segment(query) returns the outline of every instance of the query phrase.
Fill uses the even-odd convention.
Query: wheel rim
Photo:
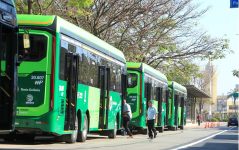
[[[87,126],[87,119],[85,119],[84,123],[83,136],[86,137],[87,135],[87,129],[88,131]]]
[[[114,134],[115,136],[117,132],[117,121],[115,121]]]
[[[75,139],[73,140],[77,139],[78,127],[78,118],[76,118],[75,123],[75,130],[74,130],[72,135],[72,139]]]

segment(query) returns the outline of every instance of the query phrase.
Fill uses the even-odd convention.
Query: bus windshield
[[[28,48],[24,48],[23,43],[23,34],[19,34],[18,41],[19,39],[19,60],[22,61],[39,61],[45,58],[47,49],[47,37],[43,35],[38,35],[30,34],[30,47]]]
[[[131,74],[128,74],[128,88],[134,88],[137,84],[137,78],[138,80],[137,74],[133,73],[129,73]]]

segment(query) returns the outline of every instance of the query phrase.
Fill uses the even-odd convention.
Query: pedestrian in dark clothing
[[[129,123],[132,117],[132,114],[130,105],[126,103],[126,100],[123,100],[123,126],[125,130],[131,139],[132,138],[133,138],[131,131],[130,132],[128,125],[129,127]]]
[[[199,114],[197,117],[198,126],[200,126],[201,118],[201,116]]]
[[[148,135],[150,139],[156,138],[157,133],[155,127],[155,121],[157,112],[155,108],[153,106],[152,101],[149,101],[148,104],[147,119],[148,131]],[[154,132],[154,136],[153,134]]]

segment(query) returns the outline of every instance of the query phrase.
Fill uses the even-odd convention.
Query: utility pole
[[[211,105],[212,101],[212,80],[211,82],[212,78],[212,74],[213,76],[212,70],[213,72],[212,67],[211,57],[212,53],[210,51],[209,53],[209,70],[210,68],[209,73],[209,91],[210,95],[211,99],[210,97],[209,111],[209,119],[211,122],[212,116],[212,105],[211,107],[212,103]]]

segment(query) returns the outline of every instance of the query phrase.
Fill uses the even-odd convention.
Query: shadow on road
[[[195,147],[191,147],[183,149],[181,150],[237,150],[238,144],[234,143],[206,143],[205,145],[197,147],[193,146]]]
[[[238,140],[238,136],[236,135],[218,135],[214,137],[213,138],[213,139],[222,140]]]
[[[29,140],[21,139],[10,141],[3,141],[5,140],[0,141],[0,144],[11,145],[9,144],[16,145],[35,145],[48,144],[52,144],[59,143],[61,142],[57,142],[55,138],[51,137],[46,137],[48,138],[44,137],[45,138],[39,137],[41,138],[35,138],[35,140]]]

